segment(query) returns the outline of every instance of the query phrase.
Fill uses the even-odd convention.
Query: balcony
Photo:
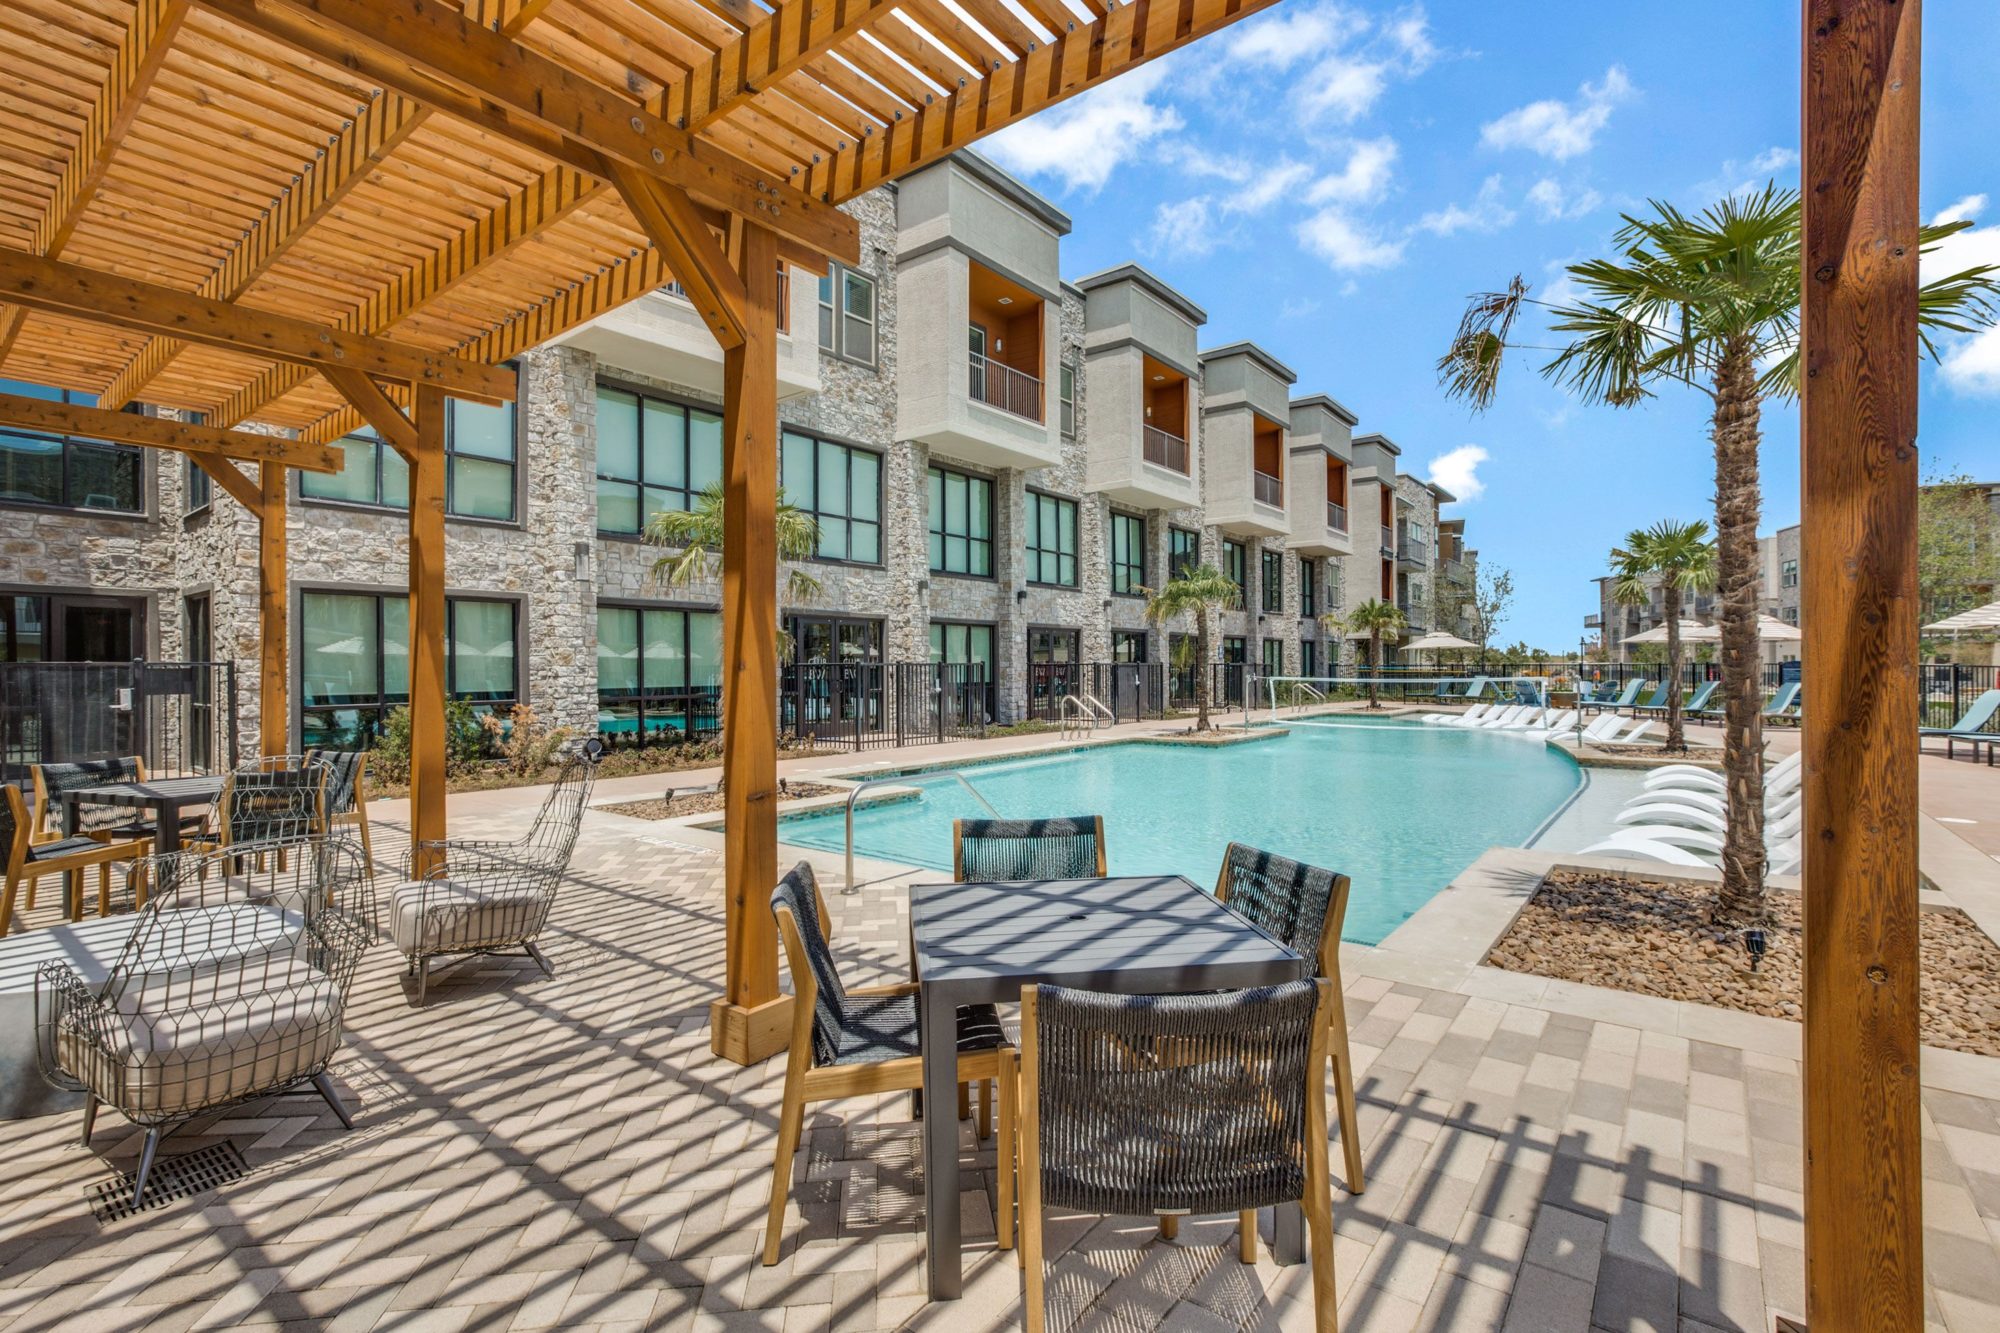
[[[1147,509],[1187,508],[1200,504],[1200,484],[1196,474],[1196,440],[1191,429],[1190,376],[1134,344],[1125,343],[1108,350],[1087,353],[1083,368],[1083,393],[1092,407],[1086,437],[1086,488],[1117,503]]]
[[[1334,531],[1347,532],[1349,524],[1347,509],[1345,505],[1329,501],[1327,505],[1327,526]]]
[[[606,375],[615,378],[620,370],[692,388],[720,399],[723,392],[723,354],[715,338],[677,284],[670,283],[561,335],[555,343],[594,353]],[[782,401],[820,392],[820,351],[815,337],[817,298],[815,283],[781,281],[779,291],[783,303],[778,346],[778,391]],[[784,333],[785,328],[806,330],[804,337]]]
[[[1381,524],[1381,554],[1388,559],[1394,559],[1397,547],[1395,530],[1390,524]]]
[[[969,393],[972,399],[1036,423],[1044,422],[1044,385],[1041,379],[974,352],[969,355]]]
[[[1411,634],[1420,634],[1428,631],[1427,614],[1424,608],[1406,599],[1398,599],[1397,608],[1404,616]]]
[[[1279,507],[1283,501],[1283,481],[1277,476],[1258,471],[1253,473],[1253,498],[1259,503]]]
[[[1189,450],[1187,441],[1181,437],[1147,424],[1143,429],[1143,457],[1147,463],[1183,474],[1189,473]]]
[[[899,266],[896,291],[900,333],[896,349],[894,435],[928,444],[935,457],[992,469],[1046,467],[1060,462],[1064,452],[1049,388],[1057,366],[1059,304],[1033,288],[984,267],[956,249],[931,251],[921,262]]]
[[[1603,625],[1603,617],[1599,614],[1592,614],[1586,616],[1583,623],[1585,629],[1601,629]]]
[[[1293,534],[1294,521],[1286,506],[1284,427],[1254,410],[1239,408],[1203,416],[1203,446],[1207,453],[1205,502],[1210,522],[1231,535],[1288,537]]]

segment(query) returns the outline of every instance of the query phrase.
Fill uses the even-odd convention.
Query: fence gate
[[[235,765],[239,752],[234,667],[229,663],[29,662],[0,663],[0,781],[27,781],[33,765],[139,756],[153,773],[220,772]]]

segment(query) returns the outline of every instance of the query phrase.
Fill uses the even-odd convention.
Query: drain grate
[[[192,1197],[244,1177],[248,1166],[232,1141],[224,1140],[181,1155],[156,1159],[149,1175],[144,1200],[137,1209],[131,1205],[136,1172],[124,1172],[85,1186],[85,1194],[95,1216],[102,1223],[131,1217],[180,1199]]]

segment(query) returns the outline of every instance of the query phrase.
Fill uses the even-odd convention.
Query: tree
[[[1655,582],[1662,593],[1666,626],[1667,704],[1667,751],[1684,754],[1686,748],[1682,710],[1682,645],[1680,630],[1684,595],[1705,590],[1714,584],[1715,552],[1707,523],[1663,520],[1646,529],[1636,529],[1628,533],[1623,546],[1610,552],[1614,597],[1622,606],[1648,602]]]
[[[1645,216],[1624,215],[1613,256],[1567,266],[1566,276],[1581,296],[1561,305],[1531,300],[1519,275],[1503,290],[1473,296],[1438,370],[1444,390],[1482,411],[1493,402],[1514,323],[1526,304],[1550,308],[1549,329],[1561,343],[1540,373],[1585,401],[1615,407],[1634,407],[1670,385],[1706,396],[1715,464],[1715,516],[1725,722],[1724,765],[1729,804],[1718,909],[1723,919],[1756,920],[1766,916],[1757,558],[1759,420],[1763,398],[1797,394],[1801,245],[1799,195],[1770,187],[1723,200],[1695,215],[1655,200]],[[1919,292],[1919,337],[1933,358],[1938,331],[1971,332],[1991,322],[1996,287],[1991,268],[1981,266],[1928,283]],[[1926,251],[1971,222],[1921,227],[1919,242]]]
[[[1212,612],[1236,608],[1241,602],[1241,589],[1212,564],[1204,564],[1171,578],[1160,591],[1142,590],[1146,597],[1145,616],[1149,624],[1164,627],[1186,615],[1193,615],[1196,666],[1195,693],[1197,712],[1196,732],[1210,730],[1209,705],[1210,672],[1209,617]]]
[[[645,543],[679,550],[659,557],[651,568],[654,579],[667,587],[682,589],[715,576],[726,541],[723,489],[719,482],[700,491],[691,510],[660,510],[649,519],[641,536]],[[780,489],[776,509],[777,554],[786,563],[810,560],[817,552],[819,532],[816,518],[786,501]],[[820,595],[824,586],[806,570],[793,566],[787,573],[782,601],[810,603]],[[789,636],[780,626],[776,628],[780,659],[789,652]]]
[[[1382,665],[1383,641],[1400,638],[1407,626],[1406,616],[1394,604],[1377,599],[1370,599],[1353,608],[1345,616],[1345,628],[1368,635],[1370,676],[1368,682],[1368,708],[1379,709],[1378,684],[1374,671]]]
[[[1979,605],[2000,578],[2000,539],[1996,539],[1996,522],[1984,490],[1964,475],[1945,475],[1928,479],[1919,495],[1918,578],[1921,619],[1927,623]]]
[[[1482,563],[1476,573],[1476,581],[1471,593],[1469,604],[1473,619],[1472,627],[1482,649],[1487,648],[1498,629],[1505,621],[1515,595],[1515,587],[1510,570],[1505,567],[1487,565]]]

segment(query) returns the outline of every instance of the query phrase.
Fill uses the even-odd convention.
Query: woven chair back
[[[1103,821],[1101,815],[1027,820],[967,819],[954,822],[954,876],[958,882],[1070,879],[1097,877],[1104,873]]]
[[[366,756],[364,752],[331,750],[314,748],[307,751],[304,757],[305,765],[318,765],[326,769],[326,812],[331,815],[347,814],[355,808],[358,780]]]
[[[52,823],[61,819],[61,798],[68,792],[94,786],[139,781],[143,767],[137,756],[96,760],[47,763],[35,766],[43,798],[48,804],[41,818]],[[86,833],[118,826],[130,822],[134,816],[133,810],[112,806],[83,804],[78,811],[78,831]]]
[[[1145,1216],[1156,1212],[1227,1213],[1298,1199],[1305,1194],[1307,1093],[1318,1001],[1318,983],[1299,981],[1250,990],[1164,996],[1121,996],[1049,986],[1037,987],[1033,1014],[1042,1204],[1092,1213]]]
[[[322,764],[307,762],[302,756],[273,756],[233,772],[225,782],[219,806],[223,843],[238,847],[254,844],[284,845],[317,837],[325,832],[326,792],[330,770]]]
[[[774,915],[781,910],[789,912],[796,924],[802,956],[788,956],[787,962],[795,981],[809,974],[815,987],[813,1041],[815,1064],[832,1064],[846,1020],[846,993],[835,964],[820,910],[820,898],[812,865],[801,861],[785,875],[770,897]]]
[[[1301,955],[1324,965],[1323,948],[1336,947],[1344,920],[1350,885],[1349,877],[1234,842],[1227,848],[1214,896]]]
[[[564,762],[558,777],[518,850],[525,864],[551,874],[559,874],[567,868],[579,835],[582,814],[587,807],[595,776],[594,763],[583,754],[573,753]]]

